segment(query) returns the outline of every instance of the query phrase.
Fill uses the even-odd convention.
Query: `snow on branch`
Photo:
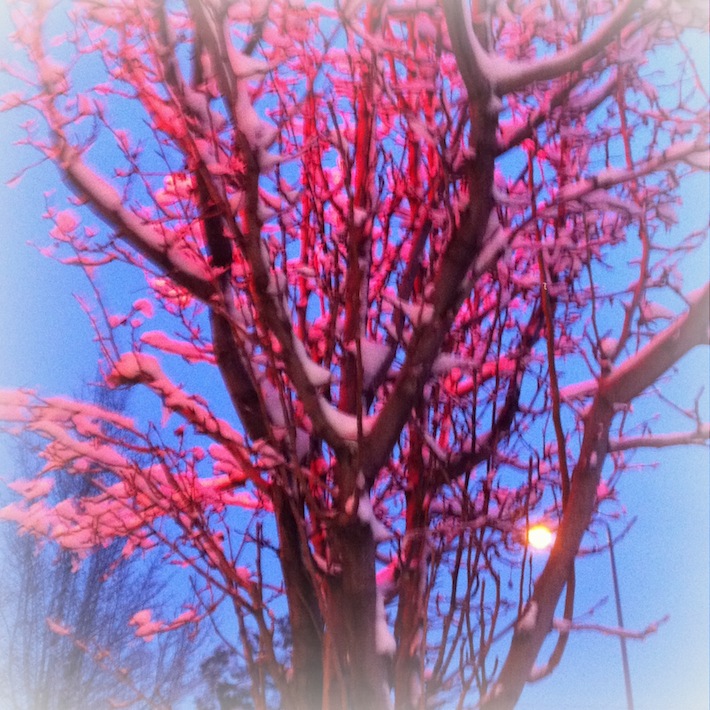
[[[597,28],[589,38],[547,57],[531,61],[512,62],[501,57],[495,57],[485,51],[472,29],[467,0],[453,0],[444,4],[448,15],[464,29],[458,30],[449,23],[450,32],[454,31],[452,38],[452,44],[461,42],[460,37],[466,37],[469,47],[465,54],[475,60],[469,62],[470,69],[469,73],[471,86],[479,86],[482,78],[501,96],[531,86],[534,82],[554,79],[580,69],[585,61],[600,53],[620,31],[634,12],[642,5],[641,0],[622,0],[602,25]],[[461,68],[463,75],[466,68]]]
[[[211,282],[211,269],[201,257],[180,238],[145,222],[123,205],[122,199],[118,192],[95,171],[88,167],[75,149],[65,146],[60,164],[67,179],[81,197],[87,199],[91,207],[112,226],[117,229],[120,236],[168,276],[206,303],[215,294]]]
[[[68,118],[58,107],[61,93],[56,84],[46,82],[46,92],[42,99],[43,114],[50,127],[51,145],[34,144],[54,162],[67,182],[81,199],[86,200],[91,208],[104,220],[117,231],[118,235],[163,272],[201,300],[207,302],[214,296],[214,289],[211,283],[212,274],[209,266],[196,249],[179,236],[163,226],[149,223],[127,208],[120,193],[96,171],[88,166],[83,155],[83,151],[72,144],[67,133]],[[44,51],[41,35],[41,23],[37,22],[29,31],[31,35],[31,55],[41,76],[53,72],[54,62]]]
[[[193,525],[199,519],[198,508],[203,515],[229,507],[250,511],[270,509],[269,502],[248,491],[234,491],[235,487],[243,485],[253,467],[237,445],[240,435],[220,427],[219,438],[225,443],[210,446],[214,476],[198,476],[193,464],[205,457],[202,449],[194,446],[185,466],[176,469],[171,458],[175,452],[152,441],[131,418],[96,405],[55,398],[43,400],[29,395],[5,397],[0,394],[0,416],[11,425],[22,420],[27,430],[48,441],[39,455],[46,462],[34,479],[10,483],[8,487],[22,498],[0,509],[0,519],[15,522],[23,532],[56,542],[82,559],[98,546],[107,544],[117,538],[126,538],[125,557],[137,549],[155,546],[161,519],[168,517],[184,527]],[[66,474],[86,483],[83,493],[66,497],[65,486],[58,485]],[[209,419],[195,406],[187,415],[209,434]],[[173,389],[171,406],[184,411],[195,402],[179,405],[187,399]],[[138,377],[137,364],[132,369],[125,360],[117,366],[124,378]],[[169,386],[154,381],[154,386],[170,399]],[[144,363],[140,376],[146,377],[151,364]],[[200,542],[219,556],[213,543]],[[254,475],[251,480],[258,486],[258,479]],[[171,545],[176,555],[179,546]]]
[[[650,342],[626,360],[609,375],[600,381],[600,391],[605,398],[618,403],[629,402],[653,383],[691,349],[696,346],[709,343],[708,323],[710,319],[710,282],[688,296],[689,310],[677,318],[665,329],[652,338]]]
[[[491,84],[495,81],[494,71],[492,67],[492,62],[481,45],[474,31],[471,21],[469,4],[467,0],[447,0],[443,5],[452,46],[457,59],[458,66],[465,84],[470,100],[477,101],[486,100],[489,96]]]
[[[677,143],[664,150],[656,152],[647,160],[639,163],[631,168],[611,168],[605,169],[592,176],[564,186],[560,190],[557,197],[559,202],[580,199],[598,191],[604,192],[604,197],[599,199],[609,199],[613,205],[613,197],[605,193],[609,188],[669,167],[679,162],[687,162],[705,160],[710,156],[710,146],[704,141],[686,141]],[[628,209],[637,209],[635,205],[630,205]]]
[[[194,343],[181,341],[171,338],[162,331],[157,330],[143,333],[140,338],[142,342],[162,352],[178,355],[185,359],[188,363],[198,363],[203,362],[214,364],[215,360],[213,349],[209,344],[200,346]]]
[[[243,437],[226,422],[214,416],[205,404],[197,398],[187,395],[182,389],[171,382],[163,372],[157,359],[141,353],[130,352],[121,356],[107,379],[108,384],[114,386],[138,383],[143,383],[159,396],[166,408],[179,414],[192,424],[198,432],[207,435],[240,457],[244,446]]]
[[[706,285],[687,297],[690,309],[676,318],[665,329],[655,334],[647,344],[627,359],[601,380],[588,380],[568,385],[560,389],[561,398],[569,403],[594,396],[600,388],[606,397],[617,403],[629,402],[650,386],[693,347],[710,343],[710,336],[707,325],[710,312],[710,283]],[[705,424],[695,432],[651,437],[640,437],[639,442],[649,442],[638,445],[654,447],[672,446],[676,440],[680,443],[699,443],[705,436]],[[617,450],[634,448],[624,442],[632,440],[623,439],[616,442]]]
[[[604,635],[627,639],[643,640],[648,636],[657,633],[659,627],[669,620],[670,616],[665,616],[659,620],[650,624],[644,629],[639,631],[616,627],[609,627],[597,624],[589,624],[561,618],[555,618],[552,623],[555,630],[562,634],[567,634],[573,631],[591,631]],[[537,682],[549,676],[554,669],[549,663],[533,666],[527,680],[531,683]]]
[[[700,445],[706,445],[710,439],[710,423],[701,423],[696,430],[687,432],[678,432],[663,434],[650,434],[638,436],[626,436],[609,440],[609,450],[613,452],[642,448],[663,448],[675,446]]]

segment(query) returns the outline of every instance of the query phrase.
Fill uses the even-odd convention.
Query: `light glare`
[[[547,526],[541,524],[531,527],[528,531],[528,543],[534,548],[540,550],[548,549],[552,545],[553,535],[551,531]]]

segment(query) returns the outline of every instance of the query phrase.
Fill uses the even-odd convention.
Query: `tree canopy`
[[[678,185],[709,168],[707,82],[682,47],[683,33],[707,31],[707,10],[700,5],[653,0],[519,2],[375,0],[368,2],[90,0],[61,3],[14,2],[15,44],[25,57],[6,67],[21,86],[1,101],[27,118],[25,143],[55,165],[73,195],[70,207],[47,200],[52,255],[85,271],[96,293],[90,313],[101,352],[101,376],[111,388],[140,387],[153,397],[134,416],[73,399],[23,391],[0,393],[0,420],[45,439],[44,465],[0,516],[83,557],[122,539],[124,556],[156,554],[199,575],[198,600],[175,619],[156,619],[147,608],[132,618],[143,638],[202,621],[224,602],[234,610],[234,633],[254,707],[337,708],[514,707],[526,683],[554,671],[574,623],[575,561],[586,533],[621,512],[614,490],[634,448],[705,442],[710,430],[700,411],[689,411],[687,431],[658,435],[634,414],[633,404],[695,347],[708,344],[710,283],[690,292],[683,285],[683,260],[697,253],[705,233],[683,233],[677,223]],[[554,544],[540,576],[532,580],[526,530],[540,520],[555,531]],[[59,469],[91,479],[92,491],[56,500],[47,497]],[[537,656],[550,633],[558,638],[549,660]]]

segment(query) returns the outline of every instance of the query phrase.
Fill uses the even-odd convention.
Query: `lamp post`
[[[605,522],[609,548],[612,577],[616,607],[618,627],[623,630],[624,627],[620,595],[612,534],[609,524]],[[628,710],[634,710],[633,698],[625,635],[619,636],[621,650],[627,705]]]

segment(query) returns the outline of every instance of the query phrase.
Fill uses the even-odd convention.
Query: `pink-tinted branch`
[[[484,52],[474,35],[470,34],[474,52],[483,71],[487,76],[497,94],[502,95],[523,89],[538,81],[551,80],[579,70],[586,61],[604,50],[625,25],[634,12],[642,5],[641,0],[622,0],[602,25],[597,28],[588,39],[550,56],[532,61],[514,63],[500,58],[494,58]]]
[[[669,615],[664,617],[650,624],[642,630],[636,630],[617,627],[610,627],[602,625],[572,621],[564,619],[553,619],[553,628],[561,632],[580,631],[593,631],[605,635],[631,639],[637,639],[641,640],[652,634],[656,633],[661,625],[669,620]]]
[[[167,230],[162,231],[144,222],[129,209],[124,206],[119,193],[94,170],[90,168],[75,149],[64,143],[59,164],[68,182],[82,198],[86,199],[97,214],[118,231],[118,235],[159,268],[166,275],[201,300],[208,302],[216,295],[211,279],[211,269],[195,252]]]

